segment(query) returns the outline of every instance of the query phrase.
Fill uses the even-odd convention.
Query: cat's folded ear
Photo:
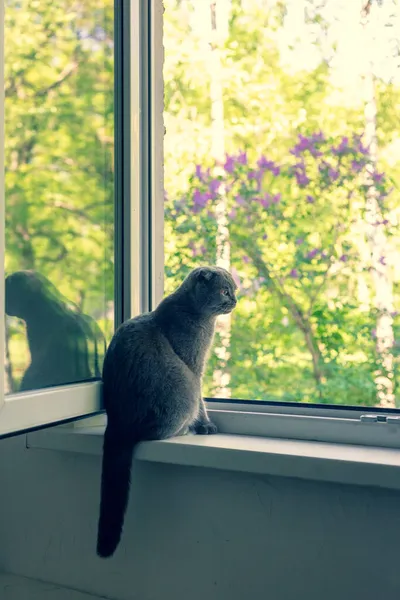
[[[215,273],[214,272],[211,268],[207,267],[200,267],[198,271],[198,276],[199,280],[202,280],[209,281],[213,278]]]

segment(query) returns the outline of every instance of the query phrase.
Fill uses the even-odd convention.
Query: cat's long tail
[[[102,470],[100,512],[98,527],[97,553],[100,557],[105,558],[112,556],[120,542],[129,495],[131,471],[135,441],[115,435],[107,426],[104,438]]]

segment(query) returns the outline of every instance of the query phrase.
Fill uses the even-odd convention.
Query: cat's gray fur
[[[235,292],[236,286],[231,275],[224,269],[215,267],[201,267],[192,271],[176,291],[164,299],[154,311],[127,321],[116,332],[107,351],[103,367],[104,401],[108,419],[104,440],[100,512],[97,547],[97,553],[102,557],[108,557],[113,554],[120,541],[129,492],[132,456],[135,445],[140,441],[165,439],[189,431],[200,434],[216,434],[217,428],[208,417],[201,392],[202,377],[209,349],[212,343],[217,315],[231,312],[236,304]]]

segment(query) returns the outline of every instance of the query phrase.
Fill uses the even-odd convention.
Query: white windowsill
[[[266,438],[227,434],[218,434],[211,436],[200,436],[190,435],[163,441],[140,443],[135,452],[135,459],[144,461],[251,473],[366,486],[372,486],[400,490],[400,449],[380,448],[307,441]],[[104,427],[81,427],[74,429],[60,427],[27,434],[27,447],[98,455],[102,453]]]

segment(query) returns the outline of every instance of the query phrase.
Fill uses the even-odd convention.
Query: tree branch
[[[71,76],[77,69],[79,65],[78,61],[73,61],[67,65],[61,72],[57,79],[51,84],[45,88],[36,91],[36,96],[41,97],[46,95],[52,90],[57,88]]]

